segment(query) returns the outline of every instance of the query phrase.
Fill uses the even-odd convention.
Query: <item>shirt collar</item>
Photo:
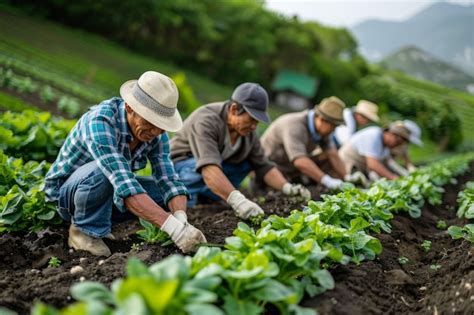
[[[315,128],[314,120],[315,114],[314,110],[309,110],[308,113],[308,118],[307,122],[309,131],[313,141],[315,143],[319,142],[321,139],[321,137],[317,132]]]
[[[125,138],[127,143],[129,143],[133,141],[133,137],[129,128],[127,119],[127,115],[125,107],[125,101],[122,99],[120,103],[119,102],[119,107],[120,131],[123,137]]]

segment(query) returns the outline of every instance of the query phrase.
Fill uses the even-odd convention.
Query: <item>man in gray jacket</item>
[[[270,119],[266,111],[268,106],[268,96],[265,90],[259,85],[255,83],[243,83],[234,90],[231,100],[204,105],[190,115],[185,121],[183,127],[171,140],[171,156],[181,180],[186,186],[191,196],[187,206],[192,206],[197,203],[199,195],[215,200],[223,199],[234,209],[239,217],[245,219],[251,216],[263,214],[263,210],[237,190],[244,178],[253,170],[258,178],[262,178],[267,185],[288,195],[299,195],[309,199],[310,195],[309,191],[301,185],[290,184],[276,167],[265,156],[258,137],[255,131],[258,123],[262,122],[269,123]]]

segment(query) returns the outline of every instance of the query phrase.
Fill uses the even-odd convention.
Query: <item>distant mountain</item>
[[[361,53],[371,61],[378,61],[389,54],[405,46],[415,45],[446,62],[456,65],[468,73],[474,74],[474,5],[465,6],[446,3],[436,3],[407,20],[399,22],[376,20],[369,20],[356,25],[351,30],[358,41]]]
[[[392,70],[398,70],[417,78],[430,81],[466,92],[474,93],[474,77],[467,74],[461,70],[418,48],[413,46],[409,46],[401,49],[395,53],[388,56],[381,61],[380,64],[384,68]]]

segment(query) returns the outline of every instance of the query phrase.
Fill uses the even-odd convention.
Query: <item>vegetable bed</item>
[[[316,309],[321,314],[393,314],[397,313],[440,314],[454,313],[459,314],[474,314],[474,249],[468,241],[453,240],[446,232],[435,227],[439,220],[444,220],[448,226],[455,224],[462,225],[467,222],[456,218],[457,196],[466,181],[474,179],[474,164],[471,162],[469,171],[458,178],[458,183],[447,185],[442,204],[435,207],[425,204],[420,218],[414,219],[405,214],[399,214],[391,221],[392,233],[373,234],[382,242],[383,251],[374,261],[364,261],[358,265],[351,263],[346,265],[336,264],[329,269],[335,280],[335,289],[313,297],[306,296],[300,305]],[[174,246],[142,245],[134,232],[140,227],[136,221],[127,221],[117,225],[113,232],[121,241],[106,241],[114,254],[105,260],[82,252],[71,252],[67,246],[67,223],[35,234],[19,232],[2,234],[0,241],[0,305],[22,314],[28,314],[36,299],[59,308],[73,302],[69,289],[73,283],[85,280],[98,281],[108,286],[117,278],[124,277],[126,260],[134,255],[150,266],[168,256],[179,252]],[[218,204],[197,207],[189,211],[190,222],[203,231],[210,243],[223,244],[226,237],[231,236],[239,221],[227,206]],[[268,214],[274,213],[286,217],[291,209],[300,209],[304,206],[297,201],[288,199],[278,194],[272,194],[265,197],[263,207]],[[58,267],[48,266],[51,256],[57,257],[61,262]],[[71,267],[81,266],[83,271],[71,275]],[[279,313],[271,306],[266,306],[266,314]],[[431,241],[430,246],[422,246],[424,241]]]

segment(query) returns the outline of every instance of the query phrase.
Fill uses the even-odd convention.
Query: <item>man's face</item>
[[[384,132],[384,144],[389,148],[393,148],[398,146],[406,142],[406,140],[402,137],[396,134],[386,131],[388,132]]]
[[[160,135],[165,131],[157,127],[150,123],[138,114],[126,103],[127,116],[127,120],[131,131],[134,138],[142,142],[147,142],[152,140]]]
[[[317,133],[324,137],[329,135],[335,130],[336,126],[336,125],[326,120],[320,116],[316,116],[315,119],[315,125]]]
[[[255,130],[259,122],[252,117],[246,112],[244,112],[239,115],[237,110],[237,106],[232,105],[229,109],[228,118],[228,124],[231,130],[236,131],[239,136],[246,136]]]
[[[366,117],[358,113],[356,113],[355,112],[354,117],[356,121],[357,125],[362,126],[363,126],[367,125],[370,121],[370,120],[366,118]]]

